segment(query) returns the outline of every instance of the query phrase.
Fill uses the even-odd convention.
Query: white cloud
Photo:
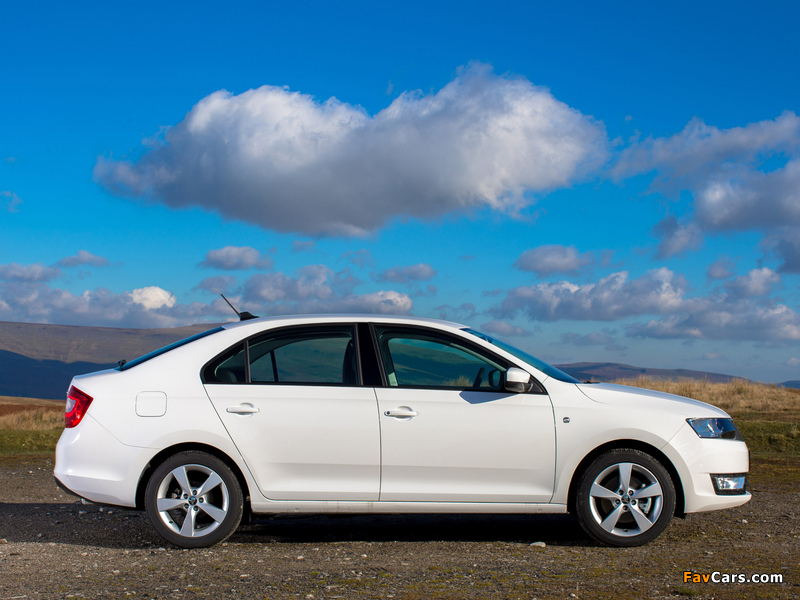
[[[786,365],[792,367],[800,367],[800,359],[799,359],[795,357],[791,357],[790,359],[786,361]]]
[[[293,253],[308,252],[313,252],[316,248],[316,242],[308,240],[306,241],[294,240],[291,245],[291,250]]]
[[[22,201],[16,193],[9,191],[0,191],[0,208],[10,213],[15,213],[19,212],[19,208],[22,204]]]
[[[414,305],[410,296],[391,290],[385,290],[364,294],[354,294],[351,287],[361,282],[352,279],[348,270],[337,273],[323,265],[308,265],[297,270],[294,277],[280,272],[254,275],[245,282],[243,297],[248,310],[260,315],[315,313],[353,313],[408,314]]]
[[[767,244],[773,246],[776,253],[783,261],[778,270],[781,272],[794,273],[800,273],[800,227],[794,228],[784,229],[777,231],[773,239],[767,240]]]
[[[40,282],[49,281],[61,276],[61,271],[56,267],[51,267],[47,266],[42,263],[36,263],[28,265],[22,265],[18,263],[8,263],[10,264],[0,265],[0,280],[20,282]]]
[[[692,119],[681,133],[667,138],[650,138],[632,145],[623,151],[611,172],[617,179],[655,170],[661,171],[662,177],[701,179],[733,161],[746,163],[752,161],[761,153],[796,151],[800,146],[800,118],[788,110],[775,119],[723,130],[707,125],[700,119]]]
[[[352,264],[360,268],[371,267],[375,267],[375,262],[370,250],[362,249],[357,251],[348,251],[343,253],[340,258],[346,260]]]
[[[800,341],[800,315],[783,304],[772,304],[760,305],[749,299],[730,302],[724,298],[712,298],[700,303],[696,310],[683,312],[645,323],[631,326],[627,333],[632,336],[660,338],[736,340],[758,340],[772,342]]]
[[[385,281],[399,283],[407,283],[419,281],[428,281],[435,277],[437,271],[430,265],[426,263],[418,263],[418,264],[402,267],[398,267],[390,268],[380,273],[376,277],[377,281]]]
[[[587,334],[579,334],[568,332],[562,335],[562,343],[572,344],[578,346],[605,346],[607,350],[612,351],[624,350],[626,348],[618,344],[615,338],[606,332],[591,332]]]
[[[489,311],[499,318],[512,318],[521,313],[535,321],[577,320],[613,321],[648,315],[661,317],[627,326],[627,335],[643,337],[695,339],[757,340],[773,343],[800,340],[800,315],[789,307],[765,297],[780,280],[771,269],[757,269],[736,279],[726,287],[727,293],[716,291],[707,297],[688,297],[688,285],[684,278],[665,268],[649,272],[638,279],[631,280],[626,272],[615,273],[594,283],[581,285],[566,281],[519,287],[509,290],[499,305]]]
[[[726,256],[722,256],[709,266],[707,273],[707,278],[717,280],[726,279],[732,276],[736,264]]]
[[[242,247],[226,246],[222,248],[209,251],[204,260],[198,265],[203,267],[220,269],[225,270],[245,270],[253,268],[264,269],[270,269],[273,265],[273,260],[267,256],[262,256],[259,251],[251,247],[246,246]]]
[[[747,298],[766,295],[770,293],[774,287],[781,282],[780,276],[770,269],[765,267],[751,270],[748,274],[737,277],[731,281],[726,283],[725,287],[731,295],[738,298]]]
[[[528,336],[532,334],[530,332],[522,328],[500,320],[493,320],[481,326],[481,331],[501,337]]]
[[[74,294],[67,290],[54,288],[42,282],[27,283],[5,282],[0,284],[0,320],[78,325],[149,328],[156,327],[169,327],[196,323],[210,318],[218,320],[220,315],[230,312],[227,307],[193,303],[187,305],[171,302],[169,293],[161,290],[165,296],[158,292],[149,292],[144,288],[130,292],[114,293],[106,289],[99,288]],[[158,309],[151,306],[160,302],[166,300]],[[134,293],[140,302],[134,301]]]
[[[437,93],[405,92],[375,116],[333,98],[321,103],[306,95],[277,87],[265,86],[236,95],[220,90],[201,100],[181,123],[173,127],[136,162],[100,159],[94,170],[95,179],[115,194],[137,197],[146,196],[174,207],[195,205],[270,229],[317,235],[364,235],[396,217],[432,218],[453,211],[485,206],[512,213],[533,201],[526,191],[541,192],[568,186],[604,162],[607,155],[607,140],[603,126],[554,98],[548,90],[534,86],[524,78],[495,75],[487,65],[471,65]]]
[[[785,112],[776,119],[724,130],[709,126],[695,118],[681,133],[665,138],[651,138],[633,144],[623,152],[610,173],[618,179],[650,171],[657,173],[652,188],[674,194],[687,189],[693,196],[694,210],[679,225],[673,216],[660,224],[662,239],[658,257],[668,257],[699,246],[703,233],[762,230],[778,256],[784,260],[779,271],[800,272],[800,249],[796,245],[796,234],[800,226],[800,117],[791,112]]]
[[[221,275],[204,278],[194,289],[216,294],[228,292],[236,286],[236,277],[228,275]]]
[[[131,298],[133,302],[142,306],[147,309],[157,309],[165,306],[170,308],[176,304],[177,298],[171,293],[157,286],[149,286],[144,288],[134,289],[131,293]]]
[[[682,297],[687,288],[687,282],[665,267],[649,272],[638,280],[630,280],[628,272],[618,272],[601,279],[596,283],[580,285],[566,281],[517,287],[509,291],[499,306],[492,310],[497,316],[509,318],[521,312],[533,320],[552,321],[565,319],[574,320],[600,320],[609,321],[642,314],[662,314],[676,311],[685,304]]]
[[[93,254],[85,250],[80,250],[76,255],[70,256],[60,260],[56,264],[57,266],[67,268],[84,265],[88,265],[98,267],[104,267],[109,265],[109,261],[107,258]]]
[[[595,262],[592,253],[580,254],[574,246],[550,245],[546,245],[524,251],[515,262],[513,266],[520,270],[533,272],[541,276],[556,273],[576,273],[582,268]]]
[[[281,272],[254,275],[247,280],[244,287],[244,293],[245,299],[251,302],[262,302],[273,303],[281,301],[296,302],[312,298],[324,299],[334,295],[329,283],[335,273],[331,269],[323,265],[309,265],[298,270],[298,277],[291,277]]]
[[[681,254],[688,250],[697,250],[702,244],[702,231],[696,224],[692,223],[685,224],[679,223],[674,216],[669,216],[664,219],[654,228],[654,232],[661,238],[658,249],[656,254],[657,258],[667,258]]]
[[[695,217],[704,228],[717,231],[746,230],[759,229],[789,225],[800,225],[800,159],[793,159],[780,169],[769,172],[762,172],[746,168],[728,169],[709,178],[697,189],[695,196]]]

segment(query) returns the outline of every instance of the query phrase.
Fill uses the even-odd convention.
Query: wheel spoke
[[[178,467],[171,472],[171,474],[176,480],[181,487],[182,493],[187,494],[191,494],[191,486],[189,482],[186,467],[187,466],[183,465]]]
[[[187,511],[187,513],[180,531],[180,535],[187,537],[193,537],[195,533],[195,524],[197,513],[197,511],[191,509]]]
[[[642,533],[648,530],[653,524],[641,510],[638,506],[635,505],[630,507],[630,511],[636,522],[639,528]]]
[[[160,512],[173,510],[175,509],[182,508],[186,501],[186,500],[179,498],[174,499],[172,498],[157,498],[157,508]]]
[[[591,496],[596,498],[613,499],[619,500],[620,496],[617,492],[609,489],[595,482],[592,486],[590,493]]]
[[[631,477],[632,469],[633,465],[630,463],[619,463],[619,488],[623,490],[623,494],[629,489]]]
[[[222,522],[227,514],[227,511],[214,506],[207,503],[202,503],[197,505],[198,507],[212,518],[217,522]]]
[[[644,488],[640,489],[634,491],[632,498],[639,498],[658,497],[663,495],[662,489],[659,483],[657,481]]]
[[[619,519],[623,513],[623,506],[625,505],[620,504],[610,513],[606,517],[600,524],[602,528],[609,532],[611,532],[615,527]]]
[[[220,477],[217,473],[212,471],[206,480],[200,487],[197,491],[196,496],[202,496],[206,494],[216,487],[224,483]]]

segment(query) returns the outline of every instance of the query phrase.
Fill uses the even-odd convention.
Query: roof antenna
[[[230,307],[237,315],[239,317],[240,321],[244,321],[259,318],[247,311],[242,312],[240,313],[233,305],[224,295],[225,294],[220,294],[221,296]]]

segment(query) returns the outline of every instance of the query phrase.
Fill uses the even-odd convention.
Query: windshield
[[[515,347],[477,331],[466,327],[463,331],[469,333],[494,345],[511,354],[517,358],[531,365],[548,376],[567,383],[581,383],[580,381],[547,363]]]
[[[203,332],[197,334],[161,348],[137,358],[129,362],[125,362],[118,367],[118,370],[124,371],[129,369],[170,351],[194,341],[223,330],[223,327],[218,327],[213,329]]]

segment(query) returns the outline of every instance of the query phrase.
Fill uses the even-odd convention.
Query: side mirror
[[[504,386],[505,390],[514,393],[523,393],[528,392],[531,388],[531,375],[522,369],[516,367],[512,367],[506,372]]]

